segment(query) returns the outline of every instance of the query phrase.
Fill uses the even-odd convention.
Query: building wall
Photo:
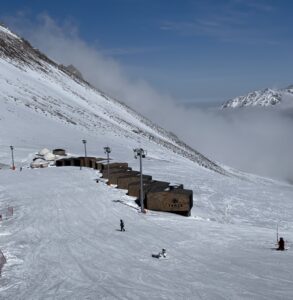
[[[151,189],[156,187],[157,189],[161,188],[163,190],[169,186],[169,184],[168,182],[156,181],[152,181],[150,182],[144,182],[143,188],[144,196],[145,198],[145,193]],[[137,183],[132,183],[128,185],[128,195],[140,198],[140,182],[135,182]]]
[[[65,156],[66,155],[66,151],[63,149],[55,149],[51,152],[55,155]]]
[[[128,168],[128,163],[124,163],[118,162],[116,163],[109,163],[109,169],[115,169],[119,168],[126,169]],[[102,167],[101,169],[103,170],[108,168],[108,164],[104,162],[102,163]]]
[[[123,168],[121,171],[110,174],[109,183],[112,184],[118,184],[118,178],[123,176],[130,175],[138,174],[138,172],[134,171],[127,172],[127,170],[123,170]]]
[[[130,171],[132,171],[132,169],[130,168],[125,168],[127,169],[121,168],[109,168],[109,174],[118,173]],[[108,170],[107,168],[101,171],[102,173],[103,178],[108,178]]]
[[[146,204],[146,208],[148,209],[161,211],[172,212],[182,212],[180,213],[186,212],[187,216],[189,214],[192,207],[191,201],[189,193],[176,193],[176,191],[164,191],[160,192],[149,192],[147,195]]]
[[[138,175],[134,176],[129,176],[119,177],[117,180],[118,189],[119,188],[124,189],[128,189],[128,185],[132,183],[135,183],[140,182],[140,176]],[[144,182],[149,181],[153,178],[152,177],[148,175],[143,175],[143,180]]]

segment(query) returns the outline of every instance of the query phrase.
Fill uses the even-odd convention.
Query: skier
[[[278,244],[279,248],[278,246],[277,250],[284,251],[285,249],[285,243],[283,238],[281,236],[279,242],[278,240]]]
[[[166,250],[164,247],[160,253],[159,252],[159,257],[167,258],[165,257],[167,257]]]
[[[166,249],[163,248],[162,251],[157,254],[152,254],[152,257],[160,259],[161,258],[167,258]]]
[[[121,218],[120,221],[120,227],[121,231],[125,231],[124,224],[123,220]]]

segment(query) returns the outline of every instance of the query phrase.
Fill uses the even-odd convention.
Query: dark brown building
[[[156,187],[157,188],[159,187],[163,190],[169,187],[169,183],[167,182],[152,180],[153,181],[148,181],[143,183],[143,187],[144,199],[145,197],[146,192],[150,191],[151,189]],[[128,195],[140,198],[140,181],[138,182],[130,183],[128,186]]]
[[[130,170],[130,171],[123,169],[120,170],[122,171],[118,171],[110,174],[109,180],[109,184],[116,184],[117,186],[118,182],[118,178],[125,176],[132,176],[140,174],[138,173],[140,172]]]
[[[132,168],[109,168],[109,174],[110,174],[121,172],[119,173],[124,172],[132,171]],[[107,168],[101,171],[103,179],[104,178],[108,178],[108,170]]]
[[[126,175],[119,177],[118,176],[117,182],[118,188],[123,189],[128,189],[128,185],[132,183],[140,182],[140,173],[139,173],[135,175]],[[152,180],[152,176],[148,175],[143,175],[143,182],[151,181]]]
[[[55,155],[66,156],[66,151],[63,149],[55,149],[51,152]]]
[[[56,161],[56,165],[57,167],[62,166],[74,166],[78,167],[82,166],[83,167],[87,167],[91,168],[96,169],[96,167],[97,161],[101,160],[101,158],[91,157],[68,157],[70,158],[65,158],[57,160]]]
[[[146,194],[145,205],[146,209],[161,211],[177,213],[185,216],[189,216],[193,205],[193,190],[180,189],[173,189],[165,191],[154,189],[150,191]]]
[[[66,158],[57,160],[56,161],[55,163],[56,167],[61,167],[70,165],[70,160]]]
[[[113,163],[109,163],[109,169],[127,169],[128,167],[128,163],[114,162]],[[101,170],[106,170],[108,169],[108,165],[107,162],[103,162],[101,165]]]

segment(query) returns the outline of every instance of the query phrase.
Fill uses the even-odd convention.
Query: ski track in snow
[[[1,225],[1,232],[10,231],[11,235],[1,235],[1,246],[8,259],[8,263],[4,266],[1,280],[2,284],[0,298],[7,299],[288,299],[292,298],[292,270],[293,264],[291,250],[281,253],[270,249],[273,245],[275,229],[261,224],[265,217],[265,206],[258,224],[249,220],[230,223],[228,218],[217,221],[199,220],[195,217],[185,218],[180,216],[157,212],[144,215],[114,200],[126,200],[125,192],[94,181],[97,175],[93,170],[67,167],[36,170],[25,169],[21,172],[4,171],[0,173],[1,185],[0,194],[1,208],[12,204],[16,212],[11,219],[3,221]],[[167,249],[169,259],[165,261],[150,258],[152,253],[157,253],[163,247]],[[119,232],[119,218],[125,219],[126,232]],[[201,208],[194,207],[193,213],[200,216]],[[286,230],[286,239],[292,239],[292,233]],[[239,216],[244,209],[240,207],[238,212]],[[232,200],[228,198],[227,203],[231,204]],[[292,232],[292,220],[289,225]],[[212,203],[207,203],[208,210]],[[218,193],[215,189],[213,196]]]
[[[0,211],[5,214],[8,206],[14,206],[14,215],[0,222],[0,247],[7,259],[0,280],[0,299],[24,300],[29,299],[252,299],[293,299],[293,256],[291,248],[293,237],[293,186],[217,165],[178,140],[175,136],[147,120],[124,105],[66,74],[55,64],[43,58],[25,43],[22,51],[18,45],[24,42],[7,29],[0,26],[0,38],[14,46],[11,56],[0,52],[0,123],[0,201]],[[95,181],[98,175],[92,170],[69,167],[32,170],[27,168],[37,151],[43,148],[65,148],[68,153],[79,156],[83,151],[82,139],[87,139],[88,156],[104,157],[103,147],[107,145],[112,148],[111,158],[115,161],[128,162],[130,167],[138,170],[138,161],[133,158],[133,148],[142,147],[148,152],[143,162],[143,173],[152,175],[153,179],[183,184],[194,192],[194,204],[191,217],[187,218],[162,212],[139,213],[132,197],[125,196],[125,192]],[[270,250],[275,246],[277,223],[279,227],[279,236],[284,236],[289,251],[282,252]],[[168,260],[152,259],[151,254],[156,254],[163,248],[167,248]],[[9,168],[11,161],[10,144],[15,147],[14,155],[17,171],[12,172]],[[121,217],[125,222],[126,232],[119,232],[119,221]],[[24,171],[18,171],[21,165]]]

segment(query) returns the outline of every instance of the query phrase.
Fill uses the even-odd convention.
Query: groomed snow
[[[48,65],[46,73],[1,59],[0,86],[2,95],[0,101],[0,165],[9,166],[11,162],[10,144],[14,146],[15,172],[6,168],[0,169],[0,211],[5,218],[0,224],[0,247],[7,259],[0,280],[0,299],[212,299],[293,299],[293,264],[291,244],[293,237],[293,186],[226,168],[227,177],[203,167],[160,143],[154,141],[151,136],[173,143],[171,139],[156,128],[150,127],[139,116],[72,79]],[[194,192],[194,207],[190,218],[165,213],[149,212],[144,215],[139,212],[133,201],[125,192],[94,181],[99,176],[94,170],[69,167],[38,169],[27,169],[38,150],[45,148],[51,149],[62,148],[70,155],[83,155],[82,139],[86,139],[88,156],[104,157],[103,147],[109,145],[112,149],[111,157],[116,161],[128,162],[131,167],[138,170],[138,161],[133,158],[133,148],[142,147],[148,152],[143,162],[144,174],[152,175],[154,179],[183,184]],[[274,251],[277,225],[281,236],[285,238],[288,251],[282,252]],[[157,253],[163,248],[167,248],[168,260],[162,261],[152,258],[150,254]],[[14,208],[14,216],[7,218],[5,213],[10,205]],[[118,232],[121,217],[125,222],[126,232]],[[151,135],[133,133],[138,127]]]
[[[2,272],[0,296],[4,299],[293,299],[293,257],[291,249],[285,252],[272,251],[276,234],[274,221],[278,218],[287,217],[280,225],[280,232],[287,240],[292,241],[292,203],[284,200],[292,196],[292,188],[272,185],[262,187],[263,191],[251,190],[255,184],[244,182],[241,190],[234,190],[240,183],[239,179],[225,179],[216,183],[210,176],[200,179],[194,173],[193,178],[198,186],[195,190],[195,204],[192,217],[187,218],[165,213],[149,212],[143,216],[137,209],[124,204],[134,205],[133,200],[122,191],[108,186],[102,183],[96,183],[97,174],[94,170],[69,167],[59,168],[52,167],[47,169],[15,171],[8,170],[0,172],[0,208],[14,206],[14,216],[1,223],[1,247],[8,261]],[[151,254],[159,252],[162,247],[167,249],[169,260],[163,261],[151,258]],[[278,209],[275,213],[268,206],[279,193]],[[120,217],[125,221],[126,233],[118,231]],[[246,201],[244,194],[255,195],[255,199],[250,203]],[[176,166],[167,166],[170,173],[181,172]],[[225,196],[220,193],[224,186]],[[187,170],[186,175],[191,175],[191,170]],[[230,187],[221,185],[230,182]],[[219,208],[212,207],[212,203]],[[206,182],[203,186],[201,180]]]

